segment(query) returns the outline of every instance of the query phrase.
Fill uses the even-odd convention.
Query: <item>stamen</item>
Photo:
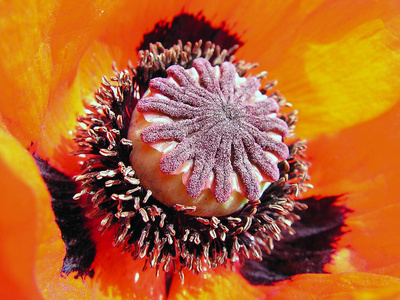
[[[233,267],[237,262],[242,263],[246,259],[262,260],[262,251],[270,252],[273,248],[273,241],[281,239],[283,230],[292,233],[290,226],[299,218],[293,211],[304,209],[304,205],[296,200],[297,195],[308,188],[308,164],[302,159],[306,144],[294,140],[286,146],[281,139],[292,134],[297,120],[297,113],[283,114],[278,109],[289,105],[279,93],[269,91],[273,83],[269,83],[259,92],[259,81],[256,77],[240,78],[255,64],[236,63],[233,54],[236,49],[223,50],[210,42],[204,44],[200,41],[193,45],[188,42],[184,47],[181,42],[167,50],[159,43],[151,45],[150,50],[140,51],[138,67],[129,66],[129,70],[118,71],[114,65],[115,76],[109,79],[102,77],[102,84],[95,96],[95,102],[87,107],[87,114],[78,118],[79,124],[75,139],[80,148],[74,155],[86,154],[82,164],[82,173],[74,178],[82,188],[73,198],[87,209],[87,215],[98,220],[100,232],[116,227],[114,245],[132,253],[133,259],[145,258],[144,269],[150,266],[159,270],[178,272],[183,279],[183,268],[198,273],[207,268],[222,266]],[[139,101],[138,109],[145,113],[162,113],[172,120],[157,127],[161,131],[153,136],[154,124],[144,131],[143,137],[150,143],[157,143],[166,137],[166,126],[172,128],[170,137],[177,143],[187,143],[183,147],[174,145],[162,158],[164,171],[174,173],[187,158],[193,159],[192,168],[186,179],[187,185],[182,190],[196,196],[207,183],[214,205],[222,206],[229,201],[226,191],[226,182],[235,182],[225,179],[236,172],[237,184],[235,188],[243,193],[236,209],[223,213],[213,210],[211,214],[202,214],[199,206],[192,203],[163,203],[158,191],[144,182],[142,170],[130,161],[130,154],[138,150],[136,142],[127,136],[134,129],[135,107]],[[179,192],[164,184],[162,195],[178,196]],[[198,138],[195,143],[185,141],[196,135],[197,129],[203,138]],[[190,77],[195,71],[199,74],[197,83]],[[150,156],[142,159],[155,161],[158,169],[158,160]],[[149,87],[153,95],[142,98]],[[179,122],[187,122],[185,127],[173,126]],[[194,120],[209,115],[209,121]],[[209,104],[206,109],[200,107],[200,102]],[[174,106],[186,108],[183,113],[181,109],[170,109]],[[183,150],[183,160],[178,152],[179,147]],[[156,75],[164,78],[150,81]],[[214,178],[208,177],[212,169]],[[196,115],[197,110],[202,110],[201,115]],[[186,91],[195,97],[187,97]],[[191,150],[192,156],[184,156]],[[195,82],[196,88],[188,87]],[[258,184],[268,182],[264,187]],[[156,173],[148,172],[150,177]],[[225,127],[217,123],[224,122]],[[202,162],[197,161],[201,156]]]

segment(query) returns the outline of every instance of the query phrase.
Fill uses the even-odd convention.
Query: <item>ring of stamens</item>
[[[196,217],[188,214],[194,207],[176,204],[172,207],[165,206],[152,196],[151,191],[144,189],[130,164],[129,156],[133,145],[127,136],[131,116],[137,102],[148,88],[149,81],[156,74],[166,77],[166,67],[177,64],[190,69],[195,58],[202,57],[211,62],[214,67],[225,61],[234,61],[233,52],[237,49],[222,50],[208,41],[203,47],[201,41],[193,45],[189,43],[183,46],[180,42],[170,49],[164,49],[161,44],[151,45],[150,49],[139,53],[140,60],[137,67],[129,66],[130,70],[120,71],[114,68],[115,75],[110,81],[103,77],[102,84],[95,96],[95,102],[88,107],[88,114],[80,117],[75,139],[80,149],[73,154],[84,156],[81,174],[75,177],[76,181],[81,183],[81,188],[74,198],[87,208],[89,217],[99,219],[99,231],[117,228],[114,240],[114,246],[122,246],[125,251],[131,251],[133,259],[146,258],[145,267],[154,267],[158,270],[180,272],[185,268],[197,273],[203,271],[206,267],[231,266],[246,259],[256,259],[261,260],[263,251],[270,252],[273,248],[273,242],[280,240],[282,231],[293,233],[291,226],[298,218],[294,211],[306,207],[296,200],[301,191],[309,188],[307,171],[309,166],[303,160],[304,143],[296,141],[289,145],[289,158],[278,164],[280,174],[278,180],[270,185],[258,201],[249,202],[239,211],[227,216]],[[288,125],[289,130],[293,131],[297,118],[295,112],[287,115],[280,114],[280,118]],[[240,62],[236,64],[238,73],[243,75],[255,65]],[[281,107],[286,105],[286,100],[276,92],[269,96],[275,98]],[[274,85],[269,82],[261,92],[265,93]]]

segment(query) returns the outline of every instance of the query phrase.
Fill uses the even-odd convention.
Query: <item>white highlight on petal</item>
[[[138,272],[136,274],[135,272],[134,280],[135,285],[138,281],[140,276],[140,274]]]
[[[181,87],[179,85],[175,80],[175,79],[169,76],[168,75],[168,80],[173,84],[178,87]]]
[[[200,82],[199,75],[195,68],[193,67],[189,69],[184,70],[191,76],[192,80],[193,79],[198,82]]]
[[[161,142],[149,143],[150,146],[155,149],[161,152],[165,155],[174,149],[175,149],[178,144],[178,142],[174,141],[165,141]]]
[[[219,79],[221,75],[220,67],[218,66],[214,66],[216,67],[213,67],[214,72],[217,80],[219,80]]]
[[[277,117],[277,113],[272,113],[267,116],[271,118],[276,118]]]
[[[147,122],[154,124],[161,123],[172,123],[173,121],[172,119],[167,116],[163,115],[153,112],[145,112],[143,113],[142,113]]]

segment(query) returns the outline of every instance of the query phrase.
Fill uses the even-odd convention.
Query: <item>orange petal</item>
[[[52,24],[51,15],[56,7],[56,3],[45,1],[8,1],[1,4],[1,14],[0,31],[2,35],[2,42],[0,46],[0,88],[2,92],[2,99],[0,103],[0,113],[9,131],[26,147],[38,139],[47,106],[49,91],[50,74],[52,66],[50,47],[47,32]]]
[[[123,2],[100,0],[96,1],[63,1],[60,6],[55,17],[55,23],[51,33],[51,47],[53,62],[53,71],[51,75],[51,83],[49,95],[50,100],[46,116],[43,122],[43,129],[35,152],[44,159],[51,159],[51,164],[71,176],[78,168],[75,159],[67,155],[74,146],[71,133],[75,129],[77,116],[83,114],[83,110],[80,75],[77,76],[77,69],[82,58],[102,30],[116,17],[114,13]],[[86,81],[89,77],[84,77],[84,87],[93,82],[93,78]],[[96,81],[96,85],[91,86],[92,95],[101,81]],[[92,61],[92,71],[98,69],[96,60]],[[108,71],[103,74],[111,74],[111,60]],[[63,166],[68,166],[64,170]]]
[[[242,36],[246,42],[239,54],[241,58],[256,61],[270,73],[269,78],[279,80],[278,88],[300,112],[300,122],[296,130],[297,136],[310,139],[322,133],[328,134],[378,116],[394,105],[398,98],[398,88],[400,81],[398,74],[400,70],[399,37],[400,3],[393,1],[370,1],[320,1],[304,2],[294,1],[285,8],[277,9],[272,5],[252,12],[251,17],[245,18],[241,15],[244,20],[236,20],[241,27],[247,23],[247,30]],[[246,14],[251,10],[250,6],[243,9]]]
[[[345,194],[344,204],[353,211],[346,220],[347,232],[337,243],[339,248],[347,249],[336,256],[332,266],[326,269],[335,272],[347,271],[339,266],[345,262],[357,270],[366,270],[396,276],[400,276],[400,238],[394,232],[400,225],[400,207],[398,201],[398,171],[400,167],[400,159],[397,148],[400,143],[400,121],[398,117],[400,112],[400,103],[397,103],[391,110],[375,119],[355,126],[330,137],[324,136],[310,142],[308,154],[313,164],[311,171],[312,181],[315,186],[313,193],[325,195]]]
[[[76,72],[76,68],[80,58],[87,47],[104,27],[116,8],[121,2],[99,0],[95,1],[67,1],[55,2],[31,0],[32,1],[14,1],[1,4],[2,19],[0,30],[3,34],[3,40],[0,46],[0,85],[2,92],[2,101],[0,101],[0,113],[8,130],[26,147],[37,141],[44,121],[46,127],[53,122],[52,118],[49,122],[46,113],[49,99],[58,98],[70,84],[71,78]]]
[[[5,131],[0,128],[0,183],[2,196],[0,226],[0,298],[5,299],[42,299],[37,288],[34,276],[34,272],[37,243],[39,219],[37,212],[37,203],[41,201],[49,201],[48,194],[31,156],[21,145],[18,141]]]
[[[364,273],[350,273],[346,274],[307,274],[295,276],[292,280],[289,280],[279,283],[275,286],[270,288],[265,298],[270,299],[277,299],[281,300],[288,299],[397,299],[400,295],[400,279],[388,276]]]
[[[346,224],[350,230],[338,243],[338,247],[348,247],[364,259],[366,263],[365,268],[367,271],[395,276],[400,276],[400,255],[399,251],[400,243],[400,237],[395,233],[400,224],[399,218],[400,212],[400,204],[390,205],[382,208],[377,204],[378,208],[370,213],[359,216],[351,216],[346,220]]]
[[[397,147],[400,143],[400,101],[389,111],[375,119],[344,130],[333,136],[323,136],[308,143],[307,155],[313,164],[310,170],[315,189],[310,192],[314,194],[329,195],[348,193],[348,199],[349,208],[354,210],[357,215],[363,214],[388,205],[398,203],[397,175],[400,165],[400,160]]]
[[[189,300],[196,299],[213,299],[218,300],[233,299],[263,299],[269,287],[255,286],[250,284],[241,276],[239,272],[232,272],[223,268],[217,268],[219,269],[209,271],[203,274],[197,275],[194,274],[189,271],[185,272],[185,281],[182,283],[178,275],[175,275],[173,279],[169,295],[169,299],[176,300],[181,300],[185,299]]]
[[[110,25],[112,21],[116,17],[115,13],[124,1],[96,0],[97,1],[84,0],[82,1],[61,1],[60,5],[54,17],[55,21],[54,26],[50,34],[51,38],[51,46],[53,65],[51,93],[50,97],[62,93],[64,88],[71,84],[71,77],[75,76],[77,67],[80,59],[88,47],[105,27]]]
[[[230,272],[225,269],[218,269],[202,275],[196,275],[187,272],[185,275],[185,283],[182,284],[177,276],[174,277],[169,296],[170,299],[243,299],[356,299],[393,299],[400,296],[400,279],[388,276],[364,273],[332,274],[304,274],[292,277],[292,279],[277,283],[273,286],[254,286],[250,284],[238,273]]]

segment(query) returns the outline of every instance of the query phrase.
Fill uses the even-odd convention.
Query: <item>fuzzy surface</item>
[[[186,161],[193,160],[193,167],[186,188],[189,195],[194,198],[199,196],[211,174],[214,173],[214,195],[219,204],[228,201],[232,191],[231,176],[233,172],[237,173],[245,189],[245,196],[250,200],[256,200],[261,196],[260,186],[253,168],[255,166],[271,181],[276,181],[279,177],[279,171],[276,163],[265,151],[271,152],[280,162],[288,157],[288,148],[285,144],[270,137],[268,133],[272,132],[284,137],[289,133],[288,125],[284,121],[270,115],[278,112],[279,107],[274,99],[265,97],[265,100],[252,103],[247,102],[258,90],[260,86],[259,80],[254,77],[247,78],[243,84],[238,86],[235,80],[236,72],[235,66],[229,62],[224,62],[220,68],[221,76],[217,77],[209,61],[202,58],[198,58],[192,63],[199,76],[198,81],[194,78],[180,66],[172,66],[167,69],[168,78],[156,78],[150,81],[150,88],[163,96],[143,97],[139,102],[137,108],[140,113],[152,111],[166,115],[175,121],[170,123],[156,124],[144,129],[141,135],[143,142],[148,143],[171,140],[177,141],[178,145],[160,160],[160,170],[166,174],[172,174]]]

